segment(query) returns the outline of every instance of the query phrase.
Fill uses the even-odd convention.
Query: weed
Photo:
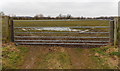
[[[110,53],[110,55],[115,55],[120,56],[120,52],[114,52]]]

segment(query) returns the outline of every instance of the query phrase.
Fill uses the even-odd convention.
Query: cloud
[[[117,3],[115,2],[9,2],[9,4],[4,4],[3,8],[2,6],[2,11],[3,11],[8,14],[24,15],[28,15],[33,16],[36,14],[40,14],[41,13],[45,15],[46,16],[56,16],[61,13],[62,14],[72,14],[74,16],[112,16],[117,15],[118,11],[117,10],[118,6],[117,8]],[[93,0],[92,0],[90,1],[95,1]]]

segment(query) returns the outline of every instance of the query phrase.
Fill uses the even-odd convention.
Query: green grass
[[[115,55],[120,56],[120,52],[114,52],[110,53],[110,55]]]
[[[63,27],[76,26],[108,26],[109,25],[109,21],[101,20],[97,21],[99,20],[92,20],[94,21],[90,20],[88,21],[35,21],[37,22],[33,21],[29,21],[25,22],[26,21],[21,21],[17,22],[19,21],[14,22],[15,26],[19,26],[20,28],[20,26],[29,27],[27,26],[34,27]]]
[[[112,48],[114,47],[101,47],[99,48],[92,48],[91,50],[100,54],[105,55],[110,55],[106,53],[105,53],[107,49]]]
[[[3,69],[9,69],[7,68],[12,69],[17,69],[20,64],[21,66],[21,64],[23,61],[24,56],[27,51],[28,53],[28,48],[26,47],[21,47],[21,46],[17,48],[14,46],[8,46],[3,48],[3,54],[2,52],[3,58]]]
[[[98,62],[96,63],[105,63],[101,65],[103,66],[102,67],[105,69],[117,69],[117,66],[116,68],[117,65],[113,66],[108,64],[110,63],[108,63],[110,58],[111,60],[114,55],[116,56],[120,56],[120,52],[115,51],[114,47],[115,48],[114,46],[107,46],[105,47],[97,48],[93,48],[91,49],[94,54],[98,53],[98,55],[94,55],[92,58]],[[113,48],[113,52],[112,50]],[[114,59],[113,58],[113,60],[114,60]],[[111,61],[110,62],[111,64]],[[113,65],[114,65],[114,64],[113,63]]]

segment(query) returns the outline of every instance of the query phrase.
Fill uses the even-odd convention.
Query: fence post
[[[118,19],[118,45],[120,48],[120,16]],[[119,3],[120,3],[120,2],[119,1]]]
[[[3,24],[2,22],[2,41],[6,42],[4,43],[9,42],[9,28],[8,30],[9,26],[9,17],[6,16],[3,18],[4,22]]]
[[[8,39],[10,43],[11,41],[11,17],[9,17],[8,24]]]
[[[110,22],[110,45],[114,45],[114,21],[112,19]]]
[[[13,19],[10,19],[11,26],[10,24],[11,32],[11,42],[14,42],[14,24]]]
[[[115,18],[114,21],[114,46],[116,47],[118,44],[118,18]]]

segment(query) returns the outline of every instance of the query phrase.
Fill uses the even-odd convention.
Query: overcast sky
[[[4,11],[3,12],[8,15],[10,14],[14,14],[20,16],[33,16],[37,14],[43,14],[45,16],[58,16],[60,14],[71,14],[73,16],[85,16],[89,17],[104,16],[117,16],[118,14],[118,4],[119,0],[0,0],[0,11]]]

